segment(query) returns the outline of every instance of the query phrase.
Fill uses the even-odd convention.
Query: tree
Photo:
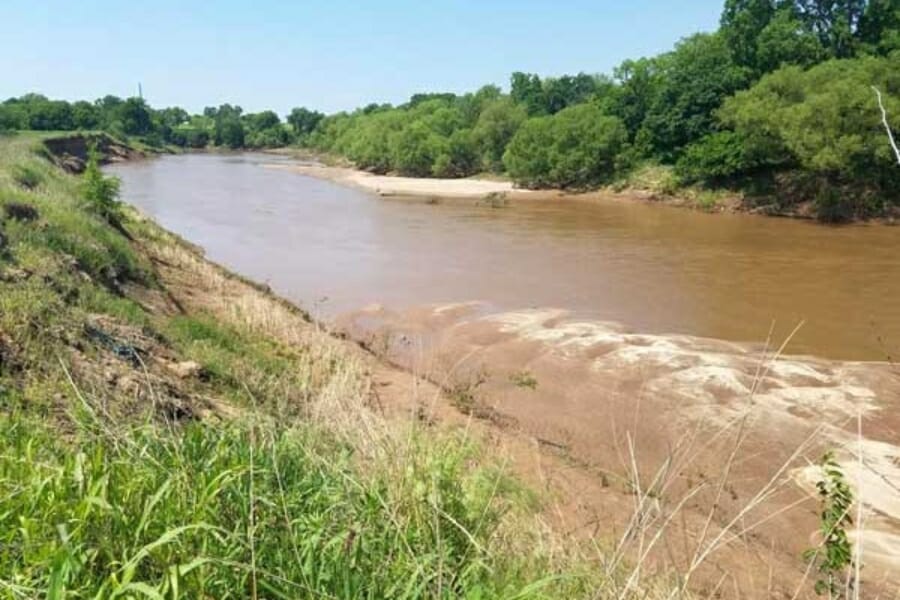
[[[537,117],[526,121],[519,129],[510,143],[504,156],[504,162],[511,176],[518,184],[531,188],[549,187],[580,188],[606,182],[614,176],[619,166],[619,160],[627,145],[627,132],[623,123],[615,117],[604,115],[597,106],[587,103],[567,108],[552,116]]]
[[[123,132],[128,135],[147,135],[152,129],[152,119],[151,112],[145,101],[142,98],[132,97],[127,99],[116,107],[115,112],[117,119],[121,124]]]
[[[542,84],[544,107],[544,111],[548,114],[554,114],[570,106],[587,101],[597,90],[597,79],[583,73],[573,76],[566,75],[558,78],[549,78],[544,80]]]
[[[859,27],[859,38],[864,48],[869,52],[886,56],[892,51],[900,49],[900,5],[894,0],[870,0],[865,12],[860,20]]]
[[[829,52],[831,56],[838,58],[853,57],[858,47],[858,40],[856,36],[860,23],[866,11],[867,0],[795,0],[795,5],[801,20],[806,23],[819,38],[821,43]]]
[[[76,129],[95,129],[100,125],[101,121],[100,111],[96,105],[86,101],[77,101],[72,106],[72,114],[73,124]]]
[[[757,69],[759,62],[757,55],[758,49],[758,40],[763,30],[768,26],[776,11],[775,2],[771,0],[726,0],[721,20],[721,34],[731,50],[735,63],[741,66],[751,69]]]
[[[410,176],[423,177],[431,176],[433,172],[433,167],[438,156],[445,151],[446,140],[437,134],[424,122],[420,120],[411,123],[398,132],[392,135],[390,143],[392,158],[392,163],[399,173]]]
[[[243,111],[240,106],[233,106],[229,104],[223,104],[217,109],[212,110],[214,121],[214,143],[219,146],[224,146],[234,149],[244,147],[245,135],[244,127],[240,117]],[[206,114],[209,109],[205,109],[204,114]]]
[[[735,64],[730,50],[723,37],[715,34],[697,34],[680,42],[675,50],[658,59],[658,87],[636,141],[643,145],[653,154],[666,161],[674,161],[685,146],[704,137],[715,129],[714,112],[726,97],[743,88],[748,81],[748,74],[746,69]]]
[[[392,136],[401,129],[406,121],[406,116],[404,112],[399,110],[389,110],[371,114],[356,128],[346,154],[359,168],[382,174],[386,173],[393,169],[391,142]]]
[[[643,58],[635,61],[627,60],[614,70],[614,76],[619,85],[611,95],[609,109],[612,114],[620,118],[624,123],[629,134],[629,141],[634,141],[658,95],[661,87],[660,60]]]
[[[757,48],[754,67],[759,74],[771,72],[785,65],[811,66],[825,59],[827,54],[818,37],[805,27],[791,9],[783,9],[778,11],[772,19],[759,34],[756,43]]]
[[[301,107],[292,109],[287,121],[291,126],[295,134],[299,137],[311,134],[316,128],[320,122],[324,119],[325,115],[319,112],[314,111]]]
[[[182,107],[169,107],[158,111],[156,111],[162,123],[172,128],[178,127],[186,123],[190,120],[190,115]]]
[[[764,77],[753,87],[726,100],[718,115],[722,127],[735,133],[730,141],[739,140],[739,153],[735,154],[725,137],[705,140],[684,154],[692,163],[680,163],[680,167],[693,169],[694,178],[709,179],[736,177],[756,171],[784,174],[776,182],[775,192],[783,203],[814,199],[821,219],[837,220],[880,213],[886,202],[896,202],[900,197],[900,174],[892,148],[884,136],[882,113],[872,98],[872,85],[884,92],[884,106],[889,115],[900,113],[900,55],[892,58],[867,58],[828,61],[805,71],[797,66],[788,66]],[[700,160],[704,155],[712,156],[716,151],[721,160]]]
[[[525,109],[508,98],[497,98],[484,108],[479,116],[472,135],[473,144],[477,145],[481,164],[484,169],[492,171],[501,171],[503,167],[503,155],[509,142],[527,117]]]
[[[528,74],[520,72],[514,72],[511,77],[511,91],[510,95],[514,102],[523,106],[526,110],[529,116],[541,115],[546,113],[546,104],[542,84],[539,76],[535,74]]]
[[[0,130],[11,130],[26,129],[28,126],[28,116],[23,104],[16,99],[9,99],[0,105]]]

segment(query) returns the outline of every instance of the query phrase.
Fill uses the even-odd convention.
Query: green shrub
[[[14,181],[20,186],[28,190],[32,190],[38,187],[43,181],[43,176],[41,172],[31,165],[15,165],[12,169],[12,176]]]
[[[89,150],[89,156],[83,176],[82,187],[82,195],[87,204],[88,209],[111,224],[117,225],[121,223],[123,215],[121,203],[118,199],[120,183],[117,178],[103,175],[99,167],[99,153],[94,145]]]
[[[676,164],[676,174],[686,183],[691,183],[703,181],[724,181],[750,171],[754,165],[746,156],[744,142],[739,135],[731,131],[724,131],[709,135],[698,142],[689,146]]]
[[[504,156],[504,163],[515,182],[529,188],[551,187],[572,188],[581,188],[610,181],[620,167],[619,158],[627,146],[627,131],[619,119],[605,115],[594,104],[584,104],[567,108],[552,116],[530,119],[521,126],[510,143]]]

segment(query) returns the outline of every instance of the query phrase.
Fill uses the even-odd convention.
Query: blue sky
[[[36,90],[54,98],[91,99],[110,93],[122,96],[134,95],[139,81],[149,102],[156,107],[179,105],[193,111],[228,101],[253,111],[271,108],[283,114],[295,106],[306,106],[327,112],[353,108],[369,102],[401,102],[417,91],[471,91],[488,82],[506,86],[510,72],[518,70],[548,75],[580,72],[605,73],[624,59],[652,55],[670,48],[680,37],[716,28],[723,0],[622,0],[618,2],[595,0],[402,1],[346,2],[337,1],[135,0],[1,0],[0,5],[0,99]]]

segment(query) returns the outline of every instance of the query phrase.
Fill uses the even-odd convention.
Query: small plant
[[[121,203],[118,198],[120,189],[120,181],[116,178],[103,175],[99,167],[99,154],[95,145],[91,145],[88,152],[88,161],[83,176],[82,195],[90,210],[100,216],[114,226],[120,226],[123,217]]]
[[[466,415],[470,415],[481,418],[488,415],[485,409],[479,405],[477,394],[478,389],[488,381],[488,372],[482,368],[469,378],[459,381],[448,389],[448,394],[452,404],[461,412]]]
[[[24,165],[16,165],[12,170],[12,176],[15,182],[21,187],[28,190],[32,190],[36,188],[42,183],[43,179],[41,173],[32,167]]]
[[[703,190],[698,193],[695,202],[697,207],[701,210],[707,212],[713,212],[716,208],[718,204],[718,199],[715,193],[707,190]]]
[[[525,388],[533,390],[536,390],[538,385],[538,381],[531,372],[525,370],[517,372],[510,375],[509,380],[515,385],[520,388]]]
[[[823,457],[821,463],[823,478],[816,484],[821,502],[820,529],[823,539],[821,547],[808,549],[804,554],[804,558],[817,566],[819,577],[815,585],[815,590],[818,595],[827,595],[831,598],[843,598],[845,590],[852,589],[854,582],[852,578],[853,552],[846,530],[854,523],[851,514],[853,495],[845,476],[833,453],[829,451]],[[841,582],[850,582],[845,587]]]
[[[486,204],[492,208],[505,208],[509,206],[509,200],[505,192],[491,192],[485,196],[484,200]]]

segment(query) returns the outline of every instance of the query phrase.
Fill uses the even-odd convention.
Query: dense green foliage
[[[900,57],[888,58],[871,57],[830,61],[806,70],[796,66],[786,67],[766,76],[755,86],[728,99],[718,114],[723,131],[711,135],[690,147],[678,166],[683,177],[694,180],[711,179],[725,180],[758,175],[778,174],[782,190],[790,189],[793,194],[816,199],[821,217],[827,220],[841,220],[852,216],[880,214],[888,201],[896,201],[900,187],[900,172],[881,121],[882,117],[872,85],[884,92],[886,110],[893,115],[900,115]]]
[[[618,118],[606,115],[594,104],[582,104],[567,108],[554,115],[528,120],[519,130],[507,149],[504,160],[510,174],[515,180],[528,187],[549,187],[573,188],[583,187],[609,180],[616,169],[616,162],[626,144],[628,134],[623,124]]]
[[[205,108],[202,115],[191,115],[179,106],[154,110],[143,99],[135,97],[124,99],[109,95],[94,102],[78,101],[73,103],[49,99],[39,94],[29,94],[18,98],[12,98],[0,103],[0,130],[70,131],[81,130],[102,130],[119,137],[135,137],[150,145],[168,144],[188,148],[203,148],[211,143],[226,148],[263,148],[282,147],[306,136],[314,129],[324,115],[299,108],[294,110],[284,123],[275,112],[269,110],[256,113],[244,113],[241,107],[228,104]]]

